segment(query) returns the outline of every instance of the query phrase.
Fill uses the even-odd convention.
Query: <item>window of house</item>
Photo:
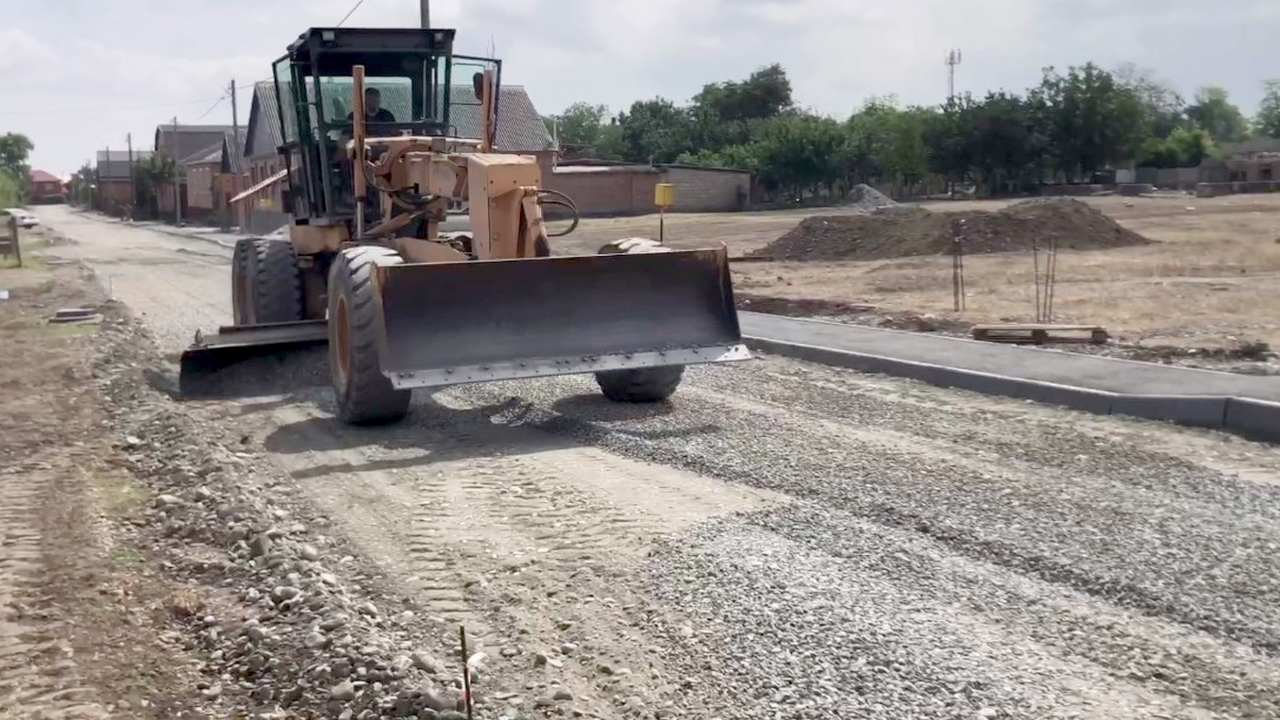
[[[1260,179],[1264,181],[1269,181],[1273,179],[1273,168],[1268,166],[1260,168]]]

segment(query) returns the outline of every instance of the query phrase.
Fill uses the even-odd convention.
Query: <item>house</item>
[[[179,161],[186,181],[187,217],[194,220],[207,221],[217,220],[225,226],[230,222],[228,200],[239,191],[241,174],[243,170],[243,146],[246,133],[242,128],[238,134],[228,129],[217,142]]]
[[[1221,147],[1230,182],[1271,182],[1280,181],[1280,139],[1270,138],[1256,138],[1238,143],[1224,143]]]
[[[96,185],[93,197],[94,209],[114,215],[124,215],[131,212],[135,201],[132,195],[135,189],[131,171],[131,164],[136,165],[149,159],[151,151],[134,150],[131,154],[125,150],[98,151],[96,155]]]
[[[163,124],[157,126],[154,139],[156,153],[174,160],[178,167],[179,196],[182,201],[182,216],[187,217],[189,208],[188,189],[184,173],[185,167],[183,162],[221,142],[227,133],[232,131],[232,125],[197,125]],[[175,195],[172,185],[166,184],[157,188],[158,209],[163,215],[170,216],[174,213],[174,204]]]
[[[288,222],[283,183],[266,182],[285,169],[277,149],[285,143],[273,81],[263,81],[255,85],[249,116],[244,154],[244,187],[256,190],[242,199],[242,224],[249,232],[269,232]],[[500,87],[495,151],[536,156],[544,177],[550,178],[556,164],[557,148],[524,87],[512,85]],[[482,134],[482,114],[471,85],[451,87],[450,135],[466,138],[479,138]],[[386,88],[383,97],[384,107],[408,107],[407,98],[399,101],[395,96],[395,88]]]
[[[30,202],[36,204],[65,202],[63,183],[59,178],[43,170],[36,169],[29,172],[30,186]]]

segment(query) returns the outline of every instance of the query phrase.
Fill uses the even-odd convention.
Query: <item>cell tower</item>
[[[952,49],[947,54],[945,62],[948,67],[948,102],[954,100],[955,94],[955,69],[962,61],[962,54],[960,49]]]

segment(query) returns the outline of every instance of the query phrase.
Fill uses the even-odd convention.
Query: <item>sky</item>
[[[708,82],[744,78],[756,68],[780,61],[791,78],[795,103],[818,112],[844,118],[871,96],[895,95],[905,104],[934,104],[946,98],[946,51],[962,50],[956,89],[980,94],[997,89],[1020,91],[1038,82],[1043,68],[1094,62],[1109,69],[1128,62],[1147,69],[1189,98],[1203,85],[1220,84],[1250,116],[1257,108],[1265,78],[1280,76],[1274,52],[1280,32],[1280,0],[834,0],[432,0],[432,25],[458,29],[457,52],[503,58],[503,84],[524,84],[540,113],[553,115],[577,100],[624,110],[633,100],[661,96],[684,103]],[[23,132],[35,143],[31,165],[65,177],[103,148],[124,149],[128,132],[137,148],[150,148],[159,123],[231,123],[231,104],[225,96],[230,79],[239,82],[239,122],[247,122],[252,81],[269,78],[269,65],[306,27],[335,25],[357,4],[353,0],[0,0],[0,132]],[[363,0],[345,26],[418,26],[418,0]]]

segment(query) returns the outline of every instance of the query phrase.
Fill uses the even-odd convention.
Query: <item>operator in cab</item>
[[[366,124],[390,123],[397,122],[395,116],[389,111],[381,107],[381,93],[377,88],[369,87],[364,90],[365,118]],[[353,113],[348,113],[347,120],[353,120]]]

